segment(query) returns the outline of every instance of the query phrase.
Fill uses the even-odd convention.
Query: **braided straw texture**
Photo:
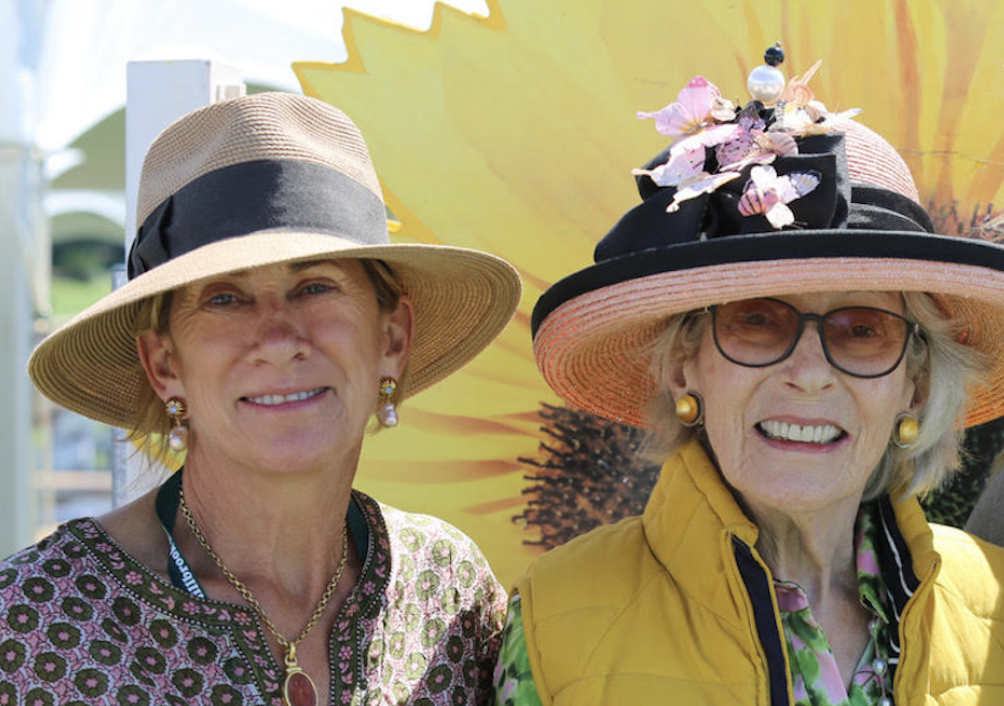
[[[137,204],[137,227],[167,198],[198,177],[222,168],[255,160],[288,160],[301,161],[329,167],[354,179],[382,199],[382,192],[364,140],[354,122],[340,110],[317,99],[283,93],[261,93],[211,105],[188,114],[168,126],[152,144],[144,161]]]
[[[850,121],[843,130],[845,137],[846,155],[849,175],[852,181],[878,186],[897,192],[919,203],[919,194],[912,176],[907,165],[900,155],[884,138],[861,123]]]
[[[994,366],[987,385],[972,392],[965,425],[973,426],[1004,415],[1004,273],[991,268],[914,259],[886,259],[864,257],[784,259],[705,266],[631,279],[588,292],[561,304],[542,322],[533,341],[537,365],[553,390],[574,405],[614,421],[645,428],[644,408],[658,391],[650,374],[650,349],[670,316],[724,302],[764,296],[837,291],[915,291],[931,293],[945,312],[953,317],[959,337],[985,354]],[[917,189],[905,161],[882,137],[865,126],[852,122],[844,132],[850,180],[882,187],[919,201]],[[805,231],[806,237],[839,238],[842,230]]]
[[[723,302],[755,297],[828,291],[930,291],[937,282],[939,305],[956,320],[968,343],[987,355],[994,365],[988,386],[974,392],[965,423],[970,427],[1004,415],[1004,356],[1001,351],[1004,332],[1004,273],[979,267],[952,266],[930,261],[865,258],[823,258],[803,260],[781,260],[696,268],[682,273],[665,273],[627,281],[584,294],[561,305],[541,324],[534,342],[536,361],[545,379],[556,392],[575,405],[606,418],[645,428],[644,407],[657,391],[649,372],[650,358],[645,354],[664,328],[668,316]]]
[[[504,260],[478,251],[434,245],[399,245],[365,246],[318,233],[278,234],[265,232],[213,243],[174,259],[142,275],[78,315],[40,344],[29,361],[28,372],[39,391],[58,404],[92,419],[131,429],[141,410],[137,409],[138,393],[149,383],[136,355],[134,323],[140,302],[158,292],[174,289],[220,273],[247,269],[262,265],[321,258],[379,258],[392,268],[411,300],[414,314],[413,338],[406,375],[396,392],[401,401],[457,371],[490,343],[509,321],[520,300],[521,286],[517,272]]]

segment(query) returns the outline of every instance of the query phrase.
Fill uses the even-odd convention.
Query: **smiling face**
[[[705,432],[724,479],[736,490],[753,513],[776,511],[787,513],[813,512],[841,502],[857,504],[867,481],[889,444],[897,414],[911,410],[915,387],[907,378],[904,362],[886,376],[868,379],[853,377],[837,370],[827,361],[814,322],[808,322],[802,336],[789,358],[762,368],[745,367],[726,360],[715,345],[710,325],[706,330],[696,356],[684,364],[674,376],[673,397],[695,390],[703,396]],[[902,314],[902,297],[896,293],[864,292],[860,293],[826,293],[779,297],[804,313],[822,314],[844,306],[871,306]]]
[[[393,312],[380,310],[374,288],[361,264],[353,259],[266,266],[197,283],[175,293],[169,319],[168,334],[145,333],[140,339],[140,354],[152,385],[162,398],[176,396],[185,399],[193,439],[188,457],[289,471],[348,462],[354,467],[368,420],[376,405],[378,380],[384,376],[400,377],[405,365],[411,330],[411,306],[404,299]]]

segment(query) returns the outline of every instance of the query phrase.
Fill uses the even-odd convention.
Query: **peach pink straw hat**
[[[733,107],[703,77],[695,77],[670,107],[638,117],[654,117],[659,131],[676,139],[643,169],[635,170],[642,202],[627,212],[596,247],[594,264],[554,284],[538,300],[531,319],[536,362],[548,384],[570,403],[612,420],[644,428],[644,407],[655,393],[646,352],[673,315],[733,300],[826,291],[916,291],[929,293],[955,324],[957,339],[983,352],[993,364],[988,385],[973,391],[965,422],[969,427],[1004,415],[1004,247],[986,241],[934,234],[931,219],[919,203],[913,179],[903,159],[882,137],[843,114],[833,115],[804,91],[767,108],[756,100],[741,110]]]
[[[263,93],[214,104],[184,116],[165,129],[152,144],[143,166],[138,201],[138,233],[128,259],[129,282],[81,313],[37,346],[27,369],[38,390],[58,404],[96,420],[133,429],[140,389],[149,384],[137,358],[135,320],[140,307],[151,297],[211,277],[270,264],[332,258],[380,259],[399,281],[412,302],[415,320],[407,373],[396,391],[400,400],[450,375],[487,346],[509,321],[520,299],[521,285],[516,270],[505,261],[489,254],[459,247],[390,243],[382,192],[366,146],[357,127],[342,111],[322,101],[293,94]]]

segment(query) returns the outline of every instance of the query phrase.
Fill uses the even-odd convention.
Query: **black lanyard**
[[[173,531],[180,503],[182,468],[169,478],[160,488],[156,498],[156,511],[169,543],[169,575],[174,586],[196,597],[206,599],[206,593],[173,539]]]
[[[173,539],[173,531],[180,504],[182,468],[171,476],[160,488],[157,494],[155,507],[160,522],[169,542],[169,556],[168,569],[172,584],[177,588],[199,598],[206,599],[206,593]],[[357,551],[361,557],[366,557],[369,537],[369,529],[365,519],[353,500],[348,507],[348,520],[350,533],[355,542]]]

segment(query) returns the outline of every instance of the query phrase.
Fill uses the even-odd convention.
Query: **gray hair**
[[[919,417],[920,431],[917,441],[905,449],[890,443],[866,484],[863,500],[868,501],[889,492],[900,497],[927,493],[939,487],[949,474],[960,467],[962,460],[963,423],[968,391],[984,380],[989,370],[988,361],[975,349],[956,341],[953,323],[928,294],[906,291],[903,295],[905,316],[920,324],[920,334],[912,337],[906,353],[907,374],[925,401]],[[651,355],[650,374],[659,391],[646,408],[650,436],[646,454],[661,461],[704,431],[699,428],[686,428],[675,417],[675,403],[669,391],[673,366],[696,356],[710,319],[704,312],[690,312],[669,318],[664,330],[647,351]]]

